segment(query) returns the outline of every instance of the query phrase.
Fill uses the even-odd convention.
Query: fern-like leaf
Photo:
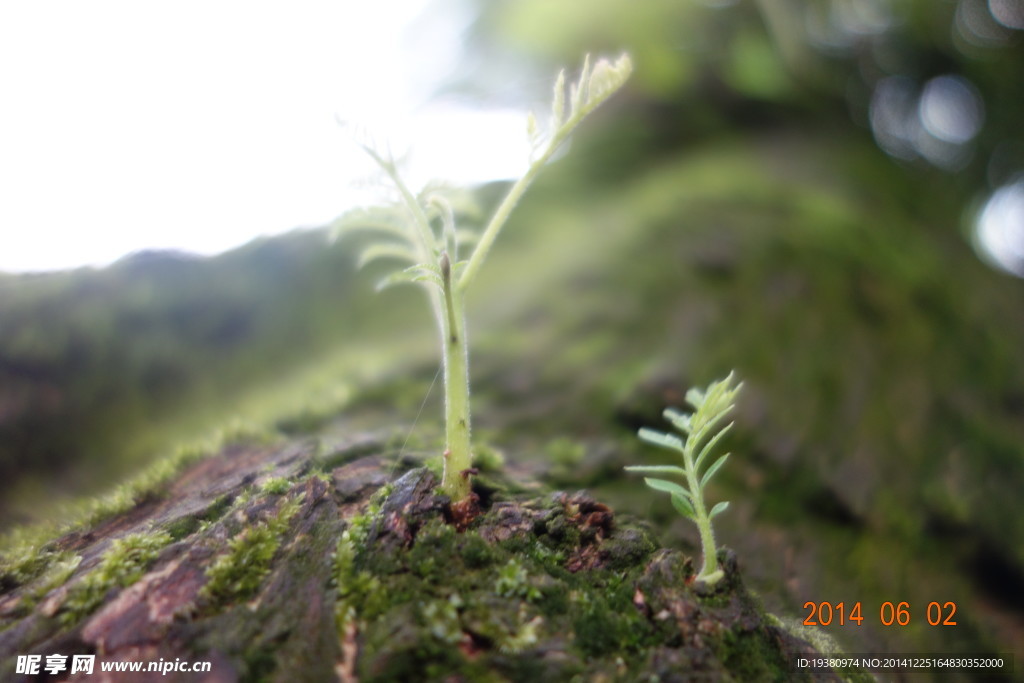
[[[685,398],[695,410],[691,415],[670,407],[663,414],[685,438],[643,427],[637,434],[643,441],[679,453],[683,467],[670,465],[646,465],[625,467],[629,471],[652,475],[674,476],[683,480],[686,485],[658,477],[645,477],[646,486],[669,494],[673,506],[679,513],[695,522],[700,532],[704,555],[704,565],[697,578],[712,583],[720,579],[723,574],[718,568],[711,519],[728,509],[728,502],[718,502],[709,512],[704,502],[704,490],[710,481],[721,469],[729,457],[728,453],[718,457],[701,473],[703,464],[733,425],[730,421],[722,430],[717,428],[732,409],[741,384],[734,385],[734,375],[730,374],[725,380],[714,382],[705,390],[695,388],[688,391]],[[590,82],[588,87],[600,89],[603,85]],[[574,91],[574,100],[584,96]]]

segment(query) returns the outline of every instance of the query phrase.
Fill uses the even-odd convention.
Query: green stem
[[[698,527],[702,545],[703,555],[703,566],[696,579],[711,584],[715,583],[722,577],[722,573],[718,565],[716,545],[710,519],[705,506],[698,476],[695,468],[692,450],[687,443],[684,459],[689,492],[694,492],[692,499],[695,521]]]
[[[444,456],[444,471],[440,489],[455,502],[465,499],[471,492],[468,471],[472,464],[469,393],[468,352],[465,330],[465,319],[459,292],[452,286],[450,261],[447,253],[443,253],[440,262],[442,274],[445,313],[442,328],[442,343],[444,355],[444,377],[446,400],[445,410],[446,424],[446,450]]]
[[[512,187],[501,203],[485,229],[464,270],[458,284],[459,291],[465,291],[486,257],[494,241],[521,197],[565,137],[565,135],[554,140],[542,156],[532,163],[526,173]]]

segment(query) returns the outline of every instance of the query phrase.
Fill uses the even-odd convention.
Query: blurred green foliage
[[[203,436],[247,415],[243,398],[269,385],[270,415],[305,409],[302,394],[288,393],[285,382],[314,357],[323,358],[357,326],[372,327],[390,316],[375,315],[369,323],[354,281],[351,254],[326,242],[324,231],[317,230],[255,242],[217,258],[203,259],[175,253],[145,253],[129,256],[108,268],[0,278],[0,479],[6,487],[27,474],[42,479],[44,490],[105,485],[126,469],[137,469],[141,460]],[[321,374],[328,377],[331,367],[322,367]]]

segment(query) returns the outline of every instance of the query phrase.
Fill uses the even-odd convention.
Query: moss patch
[[[209,580],[202,590],[202,595],[213,603],[220,604],[244,599],[250,596],[259,588],[270,568],[270,564],[281,543],[282,536],[301,504],[301,495],[281,503],[278,513],[265,522],[246,527],[230,540],[228,551],[216,559],[205,572]]]
[[[722,555],[728,577],[714,592],[692,583],[692,562],[680,553],[660,551],[644,528],[616,519],[611,510],[583,494],[556,493],[539,499],[497,502],[461,534],[445,521],[447,499],[433,495],[436,478],[422,468],[400,478],[390,495],[353,523],[338,544],[335,560],[339,636],[355,632],[359,646],[358,677],[365,681],[453,677],[469,680],[568,680],[572,677],[635,680],[692,670],[695,674],[742,680],[798,680],[773,626],[743,587],[734,558]]]
[[[60,608],[59,617],[63,625],[70,626],[92,613],[103,601],[107,593],[112,589],[127,587],[137,581],[156,558],[162,548],[171,542],[171,536],[165,532],[134,534],[115,540],[96,568],[72,586],[68,596]]]

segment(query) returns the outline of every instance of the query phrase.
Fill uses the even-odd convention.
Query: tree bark
[[[54,557],[81,557],[64,581],[55,586],[45,568],[18,583],[9,575],[0,602],[0,680],[166,681],[561,680],[577,674],[624,679],[656,674],[668,681],[742,676],[746,670],[797,677],[792,658],[817,651],[767,619],[744,590],[734,556],[723,554],[727,577],[718,591],[692,583],[691,562],[679,552],[655,548],[646,531],[618,521],[610,509],[584,494],[557,493],[524,501],[483,490],[482,513],[465,532],[453,529],[448,499],[435,493],[437,481],[427,469],[413,469],[394,482],[387,497],[371,505],[371,495],[396,476],[391,461],[361,450],[333,454],[335,467],[318,472],[311,445],[294,442],[282,445],[235,445],[184,470],[160,497],[147,499],[91,528],[66,533],[43,548]],[[208,661],[209,671],[103,672],[100,665],[119,662],[182,666]],[[340,538],[365,531],[350,565],[342,566]],[[73,655],[95,655],[93,674],[70,673]],[[44,673],[48,654],[67,657],[66,668],[52,677]],[[638,640],[617,620],[621,615],[645,633]],[[29,655],[42,656],[38,675],[25,671]],[[632,605],[612,607],[611,593],[624,595]],[[836,680],[831,671],[805,675],[806,679]],[[722,644],[731,638],[740,642],[728,651]]]

